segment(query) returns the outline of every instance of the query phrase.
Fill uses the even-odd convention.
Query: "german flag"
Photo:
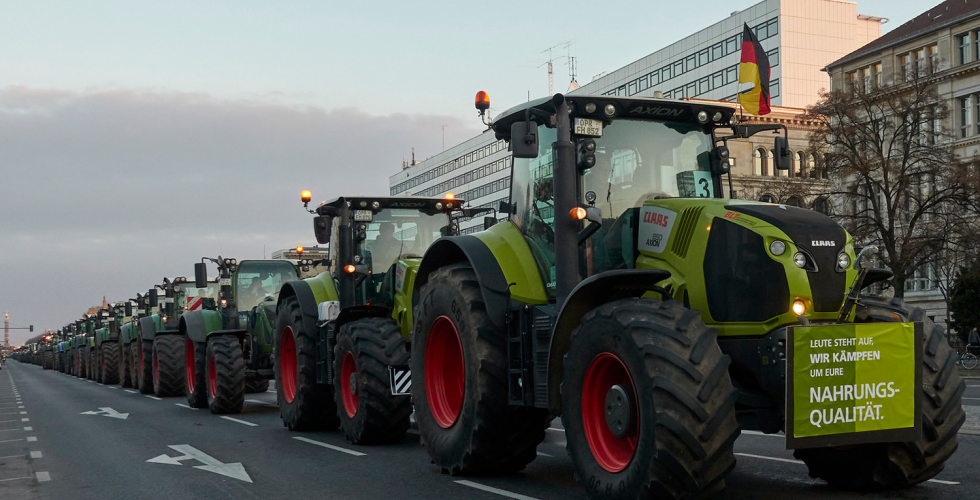
[[[739,83],[754,83],[754,88],[743,92],[738,95],[738,102],[749,113],[755,115],[764,115],[771,112],[770,83],[770,65],[765,52],[758,39],[746,23],[744,27],[739,70]]]

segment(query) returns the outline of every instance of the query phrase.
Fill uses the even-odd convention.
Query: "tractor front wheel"
[[[546,410],[513,406],[508,404],[506,331],[494,324],[488,315],[476,275],[468,262],[443,267],[433,272],[420,292],[417,321],[411,344],[412,394],[420,437],[432,460],[442,471],[452,474],[487,474],[519,471],[536,458],[536,446],[543,441],[549,417]]]
[[[102,383],[109,385],[115,385],[119,384],[120,344],[117,342],[106,342],[101,345],[102,369]]]
[[[206,359],[206,372],[208,393],[207,402],[211,412],[217,414],[235,414],[240,413],[244,403],[245,387],[245,365],[242,350],[238,338],[226,334],[209,338],[207,342]]]
[[[348,441],[354,444],[374,444],[395,442],[403,439],[410,425],[411,399],[407,396],[395,396],[391,394],[388,365],[407,365],[410,356],[398,323],[389,318],[364,318],[343,325],[337,337],[333,367],[335,399],[342,427]]]
[[[54,351],[45,351],[44,356],[42,370],[48,370],[54,368]]]
[[[687,499],[708,497],[724,487],[724,478],[735,466],[733,444],[739,433],[734,406],[736,394],[728,373],[730,358],[722,354],[714,330],[705,326],[698,311],[685,308],[680,302],[631,297],[605,304],[587,313],[574,332],[565,358],[562,388],[562,423],[566,430],[567,446],[579,482],[584,484],[594,498],[664,498]]]
[[[185,378],[184,347],[184,337],[179,335],[162,335],[158,334],[155,338],[153,344],[153,393],[158,397],[178,396],[184,394]]]
[[[252,379],[252,380],[246,380],[245,391],[247,394],[260,393],[264,393],[268,391],[270,384],[268,379]]]
[[[130,350],[127,344],[125,344],[120,341],[119,346],[119,370],[118,374],[119,380],[119,385],[124,388],[132,387],[132,384],[130,376]]]
[[[318,384],[316,377],[316,351],[318,347],[316,332],[307,330],[304,326],[300,304],[295,297],[287,297],[279,307],[277,321],[277,330],[274,343],[275,375],[278,405],[283,423],[289,430],[335,430],[340,424],[334,399],[333,388],[326,384]]]
[[[186,391],[188,404],[191,408],[204,408],[208,406],[207,391],[207,381],[205,364],[207,356],[207,343],[195,342],[187,336],[185,343],[185,378],[187,385]]]
[[[835,487],[861,490],[899,488],[923,482],[939,474],[958,446],[957,432],[966,419],[961,400],[966,385],[959,377],[956,365],[957,356],[945,339],[944,328],[930,320],[921,308],[909,306],[902,299],[864,298],[856,310],[856,322],[923,322],[921,406],[922,435],[917,441],[867,444],[844,448],[817,448],[796,450],[793,455],[807,464],[810,477],[823,479]]]
[[[154,378],[153,375],[154,365],[153,360],[154,356],[153,341],[147,341],[139,340],[137,342],[139,346],[139,357],[137,370],[138,372],[138,390],[143,394],[154,394],[153,383]]]

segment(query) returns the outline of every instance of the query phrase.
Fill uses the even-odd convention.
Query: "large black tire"
[[[78,377],[83,379],[87,379],[87,348],[79,348],[76,355],[78,359]]]
[[[101,380],[103,384],[110,385],[115,385],[119,384],[120,345],[118,342],[104,342],[101,347],[101,356],[103,361]]]
[[[138,339],[133,339],[129,345],[129,355],[130,365],[129,363],[130,376],[132,384],[132,388],[139,390],[140,384],[139,378],[140,372],[140,362],[141,344]]]
[[[207,392],[207,376],[206,372],[207,344],[202,342],[195,342],[189,338],[186,338],[185,345],[185,379],[187,383],[187,389],[186,393],[187,397],[188,405],[193,408],[206,408],[208,405]]]
[[[124,388],[129,388],[133,386],[130,369],[131,360],[130,349],[130,344],[125,344],[120,341],[119,348],[119,385]]]
[[[264,393],[268,391],[270,384],[268,379],[256,379],[252,380],[247,380],[245,386],[245,394]]]
[[[86,366],[86,379],[94,381],[96,377],[98,362],[97,357],[94,353],[94,349],[90,347],[86,347],[84,351],[85,362]]]
[[[364,318],[343,325],[337,337],[333,367],[335,402],[343,429],[348,441],[354,444],[374,444],[395,442],[403,439],[409,427],[412,408],[410,396],[392,396],[388,372],[388,365],[408,365],[410,355],[398,324],[392,318]]]
[[[54,360],[54,351],[45,351],[44,356],[42,370],[49,370],[54,368],[55,361]]]
[[[184,355],[184,337],[179,335],[164,335],[156,334],[153,343],[153,392],[158,397],[167,397],[184,395],[186,383],[186,369]]]
[[[207,400],[210,411],[215,414],[239,414],[244,404],[245,386],[245,365],[240,343],[236,337],[224,335],[210,337],[207,342],[207,361],[205,370],[208,382],[208,396]]]
[[[277,312],[277,330],[274,342],[274,360],[277,400],[284,426],[291,430],[334,430],[340,425],[334,400],[333,389],[330,385],[316,383],[316,364],[317,336],[315,331],[307,331],[302,320],[302,313],[298,300],[293,296],[284,300]]]
[[[96,383],[102,383],[103,379],[104,363],[104,354],[100,346],[92,349],[91,358],[93,363],[92,378]]]
[[[898,298],[890,300],[877,298],[863,298],[856,310],[856,322],[889,322],[906,321],[923,323],[922,359],[923,363],[922,390],[922,438],[913,442],[879,443],[855,446],[847,449],[816,448],[795,451],[794,456],[807,464],[810,477],[819,478],[836,487],[859,490],[900,488],[923,482],[939,474],[958,446],[957,432],[966,419],[961,400],[966,385],[958,375],[956,364],[957,357],[944,338],[945,328],[929,319],[921,308],[910,306]]]
[[[566,432],[567,448],[574,465],[576,478],[593,498],[653,498],[692,499],[708,497],[724,488],[724,478],[735,466],[733,446],[739,432],[734,406],[736,394],[727,370],[731,359],[720,351],[715,330],[705,326],[698,311],[685,308],[680,302],[631,297],[607,303],[587,313],[573,333],[565,359],[562,387],[562,421]],[[618,386],[627,399],[622,436],[615,436],[606,423],[610,392]]]
[[[138,359],[137,364],[138,380],[137,378],[138,388],[141,394],[153,394],[153,341],[144,341],[140,338],[137,342],[139,346]]]
[[[476,276],[469,264],[461,263],[437,269],[421,289],[411,347],[412,394],[420,437],[432,460],[442,471],[451,474],[488,474],[514,472],[522,469],[536,458],[536,447],[544,438],[549,417],[545,410],[508,405],[506,332],[494,324],[488,316]],[[427,367],[431,372],[432,378],[427,379]],[[427,353],[432,338],[432,351]]]

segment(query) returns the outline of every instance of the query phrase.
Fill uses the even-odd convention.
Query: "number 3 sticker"
[[[703,198],[714,198],[713,184],[710,172],[704,171],[694,171],[695,186],[696,196]]]

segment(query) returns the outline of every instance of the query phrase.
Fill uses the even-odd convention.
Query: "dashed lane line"
[[[193,408],[186,404],[181,403],[177,403],[174,405],[189,409],[196,410],[197,410],[197,408]]]
[[[37,438],[33,436],[30,436],[26,438],[27,442],[37,442]]]
[[[258,426],[258,424],[226,416],[221,416],[220,418],[238,423],[249,426]]]
[[[492,487],[466,480],[456,480],[455,483],[506,497],[521,500],[538,500],[532,497]]]
[[[28,426],[29,427],[24,427],[24,431],[32,431],[33,429],[32,427]]]
[[[135,390],[126,389],[123,391],[129,393],[133,394],[136,394],[138,391]]]
[[[566,431],[563,429],[562,429],[550,427],[546,429],[547,431],[564,433]]]
[[[159,401],[163,399],[155,396],[149,395],[145,395],[145,397]]]
[[[14,478],[4,479],[0,479],[0,482],[6,482],[18,480],[29,480],[33,478],[29,476],[28,477]]]
[[[352,450],[332,445],[303,437],[296,436],[292,438],[294,439],[312,444],[326,448],[355,456],[364,456],[367,454]]]
[[[546,453],[540,452],[536,452],[538,456],[542,456],[552,458],[555,456]]]
[[[42,452],[40,451],[31,451],[30,454],[30,458],[35,459],[42,458]]]
[[[11,440],[4,440],[0,441],[0,443],[5,443],[22,441],[24,439],[13,439]]]
[[[272,407],[278,407],[278,405],[274,403],[271,403],[259,400],[251,399],[246,399],[245,402],[248,402],[260,404]]]
[[[959,482],[949,481],[933,479],[929,479],[928,482],[932,482],[940,484],[949,485],[957,485],[962,484]]]
[[[105,386],[111,389],[119,389],[119,387],[115,386]]]
[[[0,432],[8,432],[17,431],[21,431],[21,429],[0,429]]]
[[[36,478],[38,482],[46,482],[51,480],[51,478],[49,472],[42,471],[36,473]]]
[[[8,456],[0,457],[0,459],[20,458],[25,458],[23,454],[19,454],[19,455]]]

